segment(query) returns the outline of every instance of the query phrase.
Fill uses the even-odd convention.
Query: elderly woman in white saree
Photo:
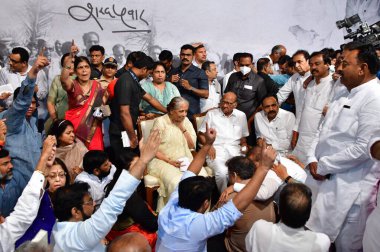
[[[193,158],[191,151],[191,149],[195,149],[196,139],[196,133],[191,123],[187,117],[187,113],[189,105],[188,101],[181,97],[174,97],[167,106],[168,114],[157,118],[153,126],[153,129],[159,129],[161,133],[161,143],[155,158],[148,164],[148,173],[151,175],[160,179],[160,186],[158,190],[159,195],[159,199],[157,207],[157,211],[159,211],[169,199],[170,195],[174,190],[178,184],[182,176],[182,172],[186,170]],[[208,176],[206,171],[203,168],[199,175],[204,176]]]

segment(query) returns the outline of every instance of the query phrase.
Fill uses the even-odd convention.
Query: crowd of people
[[[162,50],[156,62],[142,51],[131,52],[124,58],[125,49],[122,45],[114,46],[114,57],[105,58],[106,52],[102,45],[95,44],[83,51],[72,41],[68,52],[62,55],[60,73],[49,79],[45,70],[51,64],[43,46],[37,55],[31,55],[25,47],[14,47],[8,57],[8,64],[0,70],[0,87],[4,86],[0,99],[0,251],[139,251],[379,251],[380,209],[377,204],[380,175],[380,59],[380,48],[354,41],[343,45],[338,51],[327,47],[311,53],[300,49],[289,56],[284,45],[275,45],[269,54],[254,61],[252,54],[245,52],[236,53],[233,58],[233,70],[220,79],[216,63],[207,59],[207,49],[202,43],[182,45],[180,49],[180,65],[173,66],[173,52]],[[148,204],[139,184],[149,175],[157,181],[157,195],[155,203]],[[151,121],[152,128],[144,138],[138,127],[142,121]],[[203,118],[199,125],[196,118]]]

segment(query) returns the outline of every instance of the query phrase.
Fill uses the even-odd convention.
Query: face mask
[[[251,68],[246,66],[242,66],[241,68],[240,66],[240,70],[243,75],[247,75],[251,70]]]

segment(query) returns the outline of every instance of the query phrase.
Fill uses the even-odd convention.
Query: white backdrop
[[[41,38],[53,43],[58,39],[62,42],[74,39],[80,47],[84,48],[82,37],[84,33],[92,31],[100,35],[100,44],[104,46],[108,55],[112,54],[111,47],[119,42],[129,50],[142,50],[154,56],[162,49],[168,49],[177,55],[182,44],[201,41],[206,44],[209,59],[219,62],[223,71],[234,53],[240,51],[251,52],[256,58],[266,53],[276,44],[284,44],[288,49],[288,55],[301,48],[311,51],[329,47],[337,48],[343,41],[343,30],[338,30],[335,25],[336,21],[359,12],[362,20],[377,21],[379,16],[379,0],[360,1],[340,0],[253,0],[249,1],[233,0],[134,0],[2,0],[0,12],[0,40],[11,40],[11,45],[26,45],[29,41]]]

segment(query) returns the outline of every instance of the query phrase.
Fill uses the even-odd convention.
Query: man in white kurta
[[[296,112],[296,119],[300,116],[299,110],[298,108],[302,107],[305,90],[303,86],[303,82],[310,76],[310,69],[308,61],[309,59],[309,53],[303,50],[299,50],[294,54],[292,58],[295,64],[295,70],[298,72],[293,75],[290,78],[281,89],[277,92],[278,101],[280,105],[287,99],[292,92],[293,92],[295,100]]]
[[[247,148],[246,139],[245,139],[249,134],[246,116],[243,112],[235,109],[237,105],[237,98],[235,94],[231,92],[227,92],[223,97],[220,104],[220,108],[209,111],[206,116],[199,130],[199,139],[201,144],[205,143],[203,133],[206,132],[206,122],[210,128],[214,128],[218,132],[219,132],[206,160],[208,166],[214,170],[216,183],[219,191],[222,192],[226,189],[228,180],[228,169],[225,164],[228,159],[235,156],[241,155],[242,148]]]
[[[301,162],[305,163],[310,146],[314,138],[316,137],[320,123],[323,119],[322,111],[329,101],[329,95],[332,90],[334,82],[332,76],[329,72],[329,62],[324,62],[324,60],[329,61],[329,59],[321,53],[313,53],[309,61],[310,62],[311,72],[313,76],[313,80],[308,85],[305,91],[304,99],[302,107],[297,107],[297,111],[300,115],[297,119],[296,126],[298,134],[298,140],[293,153]]]
[[[310,229],[317,232],[323,232],[327,234],[332,242],[336,245],[337,251],[358,251],[362,249],[362,241],[366,220],[373,208],[380,172],[371,159],[367,150],[367,146],[370,138],[376,130],[380,128],[379,120],[380,116],[380,83],[375,74],[378,68],[378,60],[374,50],[368,46],[359,47],[353,43],[345,46],[341,81],[347,88],[346,93],[332,102],[320,129],[319,138],[313,143],[308,161],[311,175],[316,179],[321,180],[315,202],[312,209],[310,218],[306,225]],[[364,53],[368,59],[358,60],[358,54],[361,58]]]
[[[209,94],[207,99],[203,98],[200,98],[200,105],[201,113],[205,112],[213,108],[217,108],[218,107],[221,96],[221,86],[217,79],[218,72],[217,69],[215,62],[211,61],[207,61],[202,64],[202,68],[205,72],[208,79],[209,87]]]
[[[264,139],[269,144],[278,152],[286,154],[290,149],[290,143],[295,122],[295,117],[293,113],[280,109],[277,101],[275,97],[269,96],[264,99],[262,103],[263,110],[255,114],[254,121],[256,136],[258,140],[258,143]]]

